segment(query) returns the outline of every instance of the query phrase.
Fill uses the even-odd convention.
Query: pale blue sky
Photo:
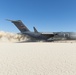
[[[5,19],[20,20],[18,19],[22,20],[25,25],[27,25],[28,28],[32,31],[33,31],[33,28],[31,27],[35,26],[38,30],[38,31],[51,32],[56,31],[54,32],[59,31],[75,31],[76,33],[76,0],[0,0],[0,29],[1,31],[14,32],[19,32],[19,31],[12,23],[5,20]]]

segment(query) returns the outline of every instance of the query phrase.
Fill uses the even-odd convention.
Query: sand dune
[[[6,43],[10,42],[8,43],[13,42],[18,42],[22,43],[29,42],[42,42],[44,41],[40,41],[33,38],[28,37],[30,36],[20,34],[7,32],[1,31],[0,32],[0,43],[4,43],[2,42]]]
[[[12,33],[8,32],[0,31],[0,42],[18,42],[25,41],[29,40],[28,36],[26,36],[19,34]]]
[[[76,75],[76,43],[0,43],[0,75]]]

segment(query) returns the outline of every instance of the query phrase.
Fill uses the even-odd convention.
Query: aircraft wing
[[[41,33],[41,35],[46,36],[49,38],[53,37],[58,34],[51,32],[52,33],[48,32],[49,33],[44,32],[46,33]]]
[[[55,34],[52,32],[40,32],[43,34]]]

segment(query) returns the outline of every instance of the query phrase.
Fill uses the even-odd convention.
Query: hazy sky
[[[57,31],[76,31],[76,0],[0,0],[0,30],[3,31],[15,32],[19,32],[19,30],[10,22],[5,20],[5,19],[20,20],[18,19],[22,20],[25,25],[27,25],[28,28],[32,31],[33,31],[33,26],[35,26],[38,30],[42,32],[42,31],[46,32]]]

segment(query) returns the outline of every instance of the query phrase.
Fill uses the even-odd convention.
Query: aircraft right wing
[[[5,19],[9,21],[10,21],[22,32],[30,31],[23,23],[21,20],[11,20]]]

